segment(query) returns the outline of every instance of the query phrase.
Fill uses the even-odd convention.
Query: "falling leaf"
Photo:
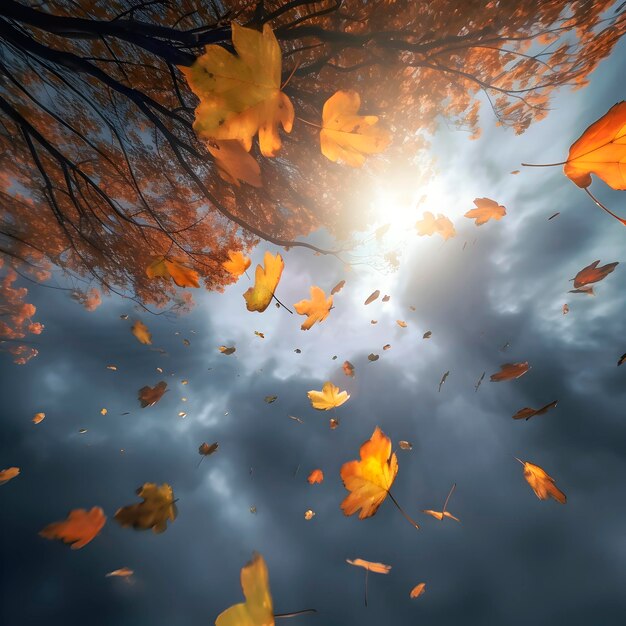
[[[284,266],[284,262],[280,254],[273,256],[270,252],[266,252],[264,256],[264,267],[257,265],[255,273],[255,282],[254,287],[249,288],[243,295],[246,301],[247,310],[251,311],[264,312],[269,305],[280,280]]]
[[[426,331],[423,335],[423,339],[427,339],[431,338],[432,334],[432,331]]]
[[[154,533],[163,533],[167,528],[167,521],[173,522],[176,518],[177,514],[172,488],[167,482],[159,486],[154,483],[144,483],[144,485],[136,490],[137,495],[144,501],[139,503],[126,506],[117,510],[114,517],[122,527],[132,526],[135,530],[143,530],[152,529]]]
[[[580,188],[587,188],[592,184],[591,174],[595,174],[612,188],[618,190],[626,190],[626,179],[623,169],[626,159],[626,102],[622,101],[614,105],[605,115],[588,127],[578,139],[571,145],[564,169],[565,175]]]
[[[160,256],[155,258],[151,264],[146,269],[146,275],[151,279],[157,277],[166,278],[171,278],[178,287],[183,287],[199,288],[199,277],[198,272],[186,266],[180,261],[173,259],[171,260],[164,256]]]
[[[392,225],[388,223],[376,229],[374,235],[376,239],[376,240],[380,242],[387,233],[389,230],[391,226]]]
[[[45,418],[45,413],[41,412],[40,413],[36,413],[32,419],[33,424],[38,424],[42,422]]]
[[[298,354],[301,354],[302,350],[301,352],[301,349],[297,348],[293,350],[295,351],[294,352]]]
[[[371,323],[373,325],[374,325],[378,323],[377,320],[371,320],[370,324]]]
[[[187,413],[183,411],[179,411],[178,414],[179,417],[184,418],[187,416]]]
[[[329,423],[330,429],[332,430],[336,429],[339,425],[339,420],[335,418],[330,418]]]
[[[456,483],[452,485],[444,503],[442,511],[428,510],[423,510],[423,513],[427,514],[442,522],[445,518],[449,518],[454,520],[460,523],[460,520],[447,511],[447,506],[451,496],[454,491],[456,487]]]
[[[451,220],[444,215],[439,214],[436,219],[432,212],[425,212],[422,219],[417,221],[415,225],[419,236],[431,236],[434,234],[438,234],[445,240],[454,237],[456,233],[454,226]]]
[[[413,445],[409,442],[405,440],[400,440],[398,443],[400,449],[407,451],[411,451],[413,447]]]
[[[401,328],[405,328],[407,327],[407,323],[401,320],[396,320],[397,325],[401,327]]]
[[[390,297],[389,295],[385,295],[384,297],[383,295],[382,302],[386,302],[390,301]]]
[[[390,349],[391,349],[391,344],[386,344],[383,346],[383,350],[386,351]]]
[[[446,371],[442,376],[441,380],[440,380],[438,388],[438,392],[440,392],[442,387],[445,383],[450,373],[450,371]]]
[[[417,585],[411,590],[410,594],[410,598],[414,599],[419,597],[420,596],[424,593],[425,593],[426,588],[426,584],[423,582]]]
[[[232,276],[236,278],[243,274],[247,270],[251,263],[251,259],[247,257],[240,251],[233,251],[229,250],[228,252],[229,260],[222,263],[222,265]]]
[[[307,395],[313,408],[319,410],[329,410],[333,408],[338,407],[345,403],[351,396],[345,391],[339,391],[339,387],[335,386],[331,381],[325,382],[321,391],[312,390],[307,392]]]
[[[355,375],[355,370],[354,365],[350,362],[346,360],[343,364],[342,368],[345,375],[347,376],[354,377]]]
[[[546,500],[551,497],[563,505],[566,501],[566,497],[564,493],[557,488],[554,480],[540,467],[531,463],[522,461],[517,459],[523,466],[524,477],[536,495],[541,500]]]
[[[208,456],[212,454],[217,450],[219,446],[218,441],[211,444],[204,442],[199,446],[198,450],[199,454],[204,457]]]
[[[334,286],[331,291],[331,295],[335,295],[337,293],[341,291],[344,286],[346,281],[342,280]]]
[[[78,430],[79,434],[84,434],[88,432],[87,430],[88,429],[82,428]]]
[[[17,467],[10,467],[0,471],[0,485],[4,484],[16,477],[20,474],[20,469]]]
[[[377,562],[372,562],[359,558],[353,559],[355,560],[347,559],[346,558],[346,562],[354,566],[362,567],[363,568],[370,572],[381,574],[388,574],[392,566]]]
[[[339,90],[325,102],[322,113],[322,129],[320,133],[321,153],[333,162],[340,161],[352,167],[361,167],[365,161],[366,155],[382,152],[387,147],[391,140],[390,134],[385,130],[377,126],[378,116],[357,116],[361,102],[359,94],[352,90]]]
[[[206,145],[208,150],[215,160],[219,175],[222,179],[239,187],[241,181],[258,188],[262,186],[261,174],[259,164],[246,150],[242,142],[236,139],[211,139]]]
[[[106,408],[102,408],[100,411],[101,415],[105,416],[108,412]]]
[[[100,532],[106,522],[106,517],[101,507],[94,507],[88,511],[84,509],[71,510],[66,520],[61,521],[50,524],[40,531],[39,535],[48,539],[59,539],[66,543],[71,544],[71,549],[80,549],[92,541]]]
[[[124,320],[128,320],[129,317],[128,314],[122,314],[121,316],[120,314],[120,319]]]
[[[276,395],[267,395],[269,396],[265,396],[264,401],[269,404],[275,402],[278,398],[278,396]]]
[[[264,333],[256,331],[254,331],[254,334],[259,337],[259,338],[264,339],[265,337]]]
[[[323,482],[324,477],[323,473],[321,469],[316,469],[312,471],[311,472],[307,478],[307,481],[312,485],[314,484]]]
[[[556,407],[559,401],[555,400],[542,407],[539,409],[533,409],[528,407],[521,409],[514,415],[513,414],[513,419],[524,419],[528,420],[532,417],[539,415],[543,415],[551,409]]]
[[[559,215],[560,215],[560,212],[557,212],[555,213],[548,218],[548,222],[549,221],[555,218]]]
[[[190,345],[190,341],[187,339],[183,339],[183,344],[187,347],[191,346]]]
[[[625,362],[626,362],[626,353],[622,355],[618,361],[617,365],[620,366]]]
[[[151,345],[152,341],[152,336],[147,327],[147,326],[137,319],[130,330],[140,343],[148,345]]]
[[[181,379],[181,384],[184,385],[188,385],[188,381],[187,379],[183,379],[182,381]]]
[[[249,512],[252,514],[257,514],[257,510],[256,506],[252,505],[251,507],[250,505]]]
[[[379,355],[372,353],[371,352],[368,356],[368,359],[370,362],[374,362],[378,360],[379,359]]]
[[[117,371],[117,366],[113,365],[107,365],[106,368],[112,371]]]
[[[489,219],[499,220],[506,215],[506,210],[504,206],[500,205],[495,201],[488,198],[477,198],[473,201],[477,208],[470,210],[464,214],[465,217],[476,220],[474,225],[480,226],[491,220]]]
[[[288,416],[289,418],[300,423],[304,423],[304,421],[300,418],[295,416],[289,415]]]
[[[291,132],[294,116],[294,109],[289,99],[281,90],[281,50],[271,27],[266,23],[261,32],[253,28],[242,27],[232,20],[232,43],[237,56],[230,53],[224,47],[214,44],[206,46],[204,54],[197,58],[190,68],[180,67],[191,89],[200,101],[195,113],[194,131],[202,139],[238,139],[246,150],[250,152],[253,136],[258,132],[260,150],[265,157],[275,156],[282,146],[278,129],[279,123],[287,133]]]
[[[486,372],[483,372],[481,376],[477,382],[475,386],[475,392],[477,392],[481,385],[484,378],[486,374]]]
[[[570,309],[569,308],[568,304],[564,304],[562,308],[562,312],[564,316],[565,315],[568,314]]]
[[[597,260],[580,271],[579,271],[574,279],[574,287],[577,289],[589,284],[601,281],[609,274],[613,272],[615,268],[619,263],[617,262],[610,263],[601,267],[597,267],[600,262],[601,261]]]
[[[507,381],[519,378],[525,374],[530,368],[528,362],[520,362],[518,363],[508,363],[501,365],[500,371],[491,375],[490,380],[492,382],[498,382]]]
[[[341,469],[340,474],[345,488],[350,492],[341,504],[341,508],[346,516],[354,515],[360,508],[359,519],[364,519],[374,515],[386,497],[395,479],[398,470],[398,466],[396,454],[392,452],[391,440],[384,434],[380,428],[376,427],[370,439],[363,443],[360,448],[360,461],[355,460],[344,463]]]
[[[117,569],[110,572],[105,575],[107,577],[119,577],[126,578],[130,577],[134,574],[133,570],[127,567],[122,567],[124,568]]]
[[[380,290],[376,290],[365,300],[364,305],[368,305],[374,301],[378,298],[380,294]]]
[[[594,290],[593,286],[585,286],[578,289],[570,290],[569,293],[579,293],[587,295],[594,296]]]
[[[518,175],[520,172],[521,171],[517,169],[512,171],[509,173],[512,175]]]
[[[311,300],[302,300],[294,304],[294,308],[299,315],[306,315],[307,318],[301,326],[301,330],[309,330],[316,322],[321,323],[328,316],[333,305],[333,299],[332,295],[327,298],[323,290],[316,286],[311,286],[310,289]]]
[[[304,516],[305,520],[309,521],[310,520],[317,514],[309,508],[305,513]]]
[[[159,381],[154,387],[145,386],[140,389],[138,393],[138,399],[142,408],[153,406],[160,400],[166,391],[167,383],[163,381]]]
[[[241,584],[245,602],[234,605],[219,614],[215,622],[215,626],[275,626],[272,599],[269,586],[269,576],[266,564],[263,558],[260,554],[255,553],[251,561],[244,566],[241,571]]]
[[[235,346],[231,347],[224,346],[223,345],[218,347],[218,349],[221,353],[225,355],[229,355],[233,354],[236,350]]]

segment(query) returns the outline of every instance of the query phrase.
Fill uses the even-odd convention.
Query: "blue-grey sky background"
[[[1,354],[0,467],[19,466],[22,474],[0,488],[0,617],[3,625],[190,626],[211,624],[222,610],[242,599],[238,572],[256,550],[265,556],[277,613],[315,607],[319,613],[292,619],[303,626],[508,624],[617,626],[624,623],[626,424],[626,367],[615,366],[626,348],[624,229],[563,176],[561,168],[523,169],[520,162],[559,162],[585,128],[625,96],[626,46],[621,43],[584,90],[560,92],[548,117],[519,137],[496,126],[488,107],[482,109],[483,136],[476,142],[444,126],[432,142],[440,170],[427,201],[417,209],[398,197],[420,197],[420,187],[395,191],[376,179],[381,224],[389,222],[402,252],[399,271],[385,274],[361,264],[348,269],[336,259],[297,249],[282,253],[287,263],[276,295],[289,305],[307,296],[312,283],[328,290],[341,279],[347,280],[327,321],[301,332],[302,318],[271,307],[263,314],[247,312],[242,295],[249,285],[246,276],[222,293],[198,293],[193,313],[175,319],[145,315],[115,296],[90,314],[62,292],[29,286],[44,332],[38,340],[39,356],[21,368]],[[388,500],[371,520],[344,517],[339,507],[346,493],[338,473],[378,424],[393,441],[410,440],[413,451],[398,450],[399,472],[392,492],[423,528],[414,530]],[[113,518],[116,508],[136,502],[135,489],[146,481],[172,484],[180,515],[162,536],[120,528]],[[39,537],[37,531],[76,508],[103,507],[109,519],[100,536],[80,551]],[[538,500],[526,482],[515,456],[542,466],[569,497],[566,505]],[[341,426],[330,431],[328,413],[313,411],[305,393],[329,380],[352,395],[336,412]],[[574,274],[595,260],[621,263],[596,289],[596,297],[568,293]],[[458,232],[454,239],[420,237],[409,227],[428,209],[451,216]],[[478,227],[461,216],[485,195],[507,206],[506,218]],[[393,565],[389,576],[370,575],[368,608],[363,603],[364,572],[344,561],[358,557]],[[522,379],[502,383],[488,382],[502,363],[528,360],[533,367]],[[156,406],[140,410],[136,390],[165,379],[169,390]],[[419,511],[440,508],[452,483],[458,484],[448,509],[462,520],[438,522]],[[541,406],[558,399],[557,409],[526,422],[510,419],[523,406]],[[147,323],[159,352],[137,342],[129,330],[135,318]],[[596,181],[592,189],[623,216],[624,197]],[[219,441],[219,450],[197,467],[200,443]],[[104,576],[107,572],[127,565],[136,572],[131,582]],[[306,475],[319,466],[326,476],[322,485],[309,486]],[[389,302],[362,303],[375,288],[391,296]],[[340,367],[346,358],[356,366],[355,379],[346,378]],[[426,595],[411,601],[410,589],[425,581]],[[253,268],[266,250],[279,251],[262,244],[253,253]],[[237,346],[232,356],[219,354],[219,345]],[[30,422],[36,412],[47,413],[41,425]],[[451,373],[439,393],[438,382],[446,370]],[[478,392],[473,388],[483,371],[487,374]],[[309,507],[317,513],[310,522],[303,517]]]

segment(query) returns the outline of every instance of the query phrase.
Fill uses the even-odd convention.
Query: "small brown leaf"
[[[335,285],[332,289],[330,293],[330,295],[334,295],[339,292],[340,292],[345,285],[346,280],[341,280],[340,282]]]
[[[376,290],[365,300],[364,305],[368,305],[373,302],[378,298],[380,294],[380,290]]]

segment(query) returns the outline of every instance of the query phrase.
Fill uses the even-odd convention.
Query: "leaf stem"
[[[418,529],[420,528],[418,524],[405,512],[395,499],[391,492],[387,491],[388,494],[390,498],[395,505],[398,509],[411,525]]]
[[[368,581],[368,577],[369,571],[367,568],[365,571],[365,595],[364,599],[366,608],[368,605],[367,599]]]
[[[529,167],[550,167],[564,165],[568,162],[566,161],[562,162],[553,163],[545,164],[537,164],[521,163],[522,166]]]
[[[287,307],[273,294],[272,293],[272,298],[275,299],[278,304],[284,308],[291,314],[293,315],[293,311],[291,310]]]
[[[274,614],[274,619],[289,618],[304,614],[313,613],[317,613],[316,609],[304,609],[306,610],[302,610],[294,612],[288,613],[278,614]]]
[[[323,129],[323,127],[317,124],[316,124],[304,119],[297,116],[296,115],[296,119],[308,125],[312,126],[321,130]]]
[[[604,205],[590,192],[588,188],[584,188],[584,190],[591,198],[598,207],[602,209],[609,214],[626,226],[626,220],[621,218],[614,213]]]

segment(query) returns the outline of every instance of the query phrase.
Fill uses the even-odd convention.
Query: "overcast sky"
[[[0,617],[7,626],[88,624],[92,626],[193,626],[213,623],[219,612],[242,599],[238,572],[257,550],[267,561],[276,613],[315,608],[319,613],[292,619],[304,626],[507,624],[611,626],[624,623],[626,546],[626,369],[615,366],[626,349],[625,268],[621,263],[596,289],[596,297],[568,293],[574,274],[595,260],[624,263],[624,230],[563,176],[561,168],[523,170],[520,162],[560,162],[581,132],[624,96],[626,48],[623,42],[583,91],[561,93],[549,117],[519,137],[495,127],[488,110],[483,109],[483,136],[478,142],[444,128],[434,141],[440,172],[426,203],[416,210],[412,201],[422,189],[392,190],[379,180],[380,224],[392,223],[387,245],[402,245],[400,270],[389,274],[296,249],[283,252],[286,266],[276,295],[288,305],[308,296],[309,284],[328,290],[340,280],[347,280],[327,321],[307,332],[300,331],[301,318],[270,306],[264,314],[247,313],[242,295],[249,285],[246,276],[222,294],[200,293],[193,313],[174,319],[144,315],[119,298],[110,298],[90,314],[60,291],[28,287],[45,329],[38,342],[39,356],[21,368],[1,354],[0,467],[20,466],[21,476],[0,487]],[[410,440],[412,451],[398,450],[399,471],[392,493],[422,529],[413,529],[388,500],[372,519],[344,518],[339,506],[346,493],[339,476],[340,465],[354,458],[377,425],[394,441]],[[180,515],[163,535],[121,528],[112,517],[119,507],[136,502],[135,489],[145,482],[170,483]],[[39,537],[37,532],[72,509],[102,506],[109,519],[100,536],[80,551]],[[568,496],[567,504],[538,500],[524,479],[516,456],[542,466]],[[352,395],[336,412],[340,427],[330,430],[328,413],[312,410],[305,393],[330,380]],[[445,213],[454,220],[458,236],[446,242],[404,230],[427,209]],[[507,217],[478,228],[462,215],[483,195],[506,205]],[[356,557],[392,565],[390,575],[370,575],[368,608],[363,603],[364,571],[345,562]],[[492,384],[488,378],[505,362],[529,361],[532,368],[519,380]],[[169,390],[155,407],[140,409],[136,390],[164,379]],[[462,522],[438,522],[420,510],[440,508],[453,482],[458,485],[448,507]],[[521,407],[539,407],[558,399],[558,407],[527,422],[510,419]],[[156,351],[136,341],[129,330],[135,318],[149,325]],[[624,197],[597,181],[592,188],[623,216]],[[219,450],[199,465],[198,445],[219,441]],[[106,572],[126,566],[136,571],[131,581],[105,577]],[[314,467],[324,470],[324,483],[310,487],[305,478]],[[363,306],[364,299],[377,288],[392,298]],[[426,595],[411,601],[409,590],[425,581]],[[353,380],[341,371],[346,358],[357,368]],[[253,268],[268,248],[261,244],[253,255]],[[231,356],[219,354],[219,345],[236,346]],[[37,411],[47,414],[41,425],[30,422]],[[438,393],[439,380],[448,369],[450,375]],[[317,514],[310,522],[303,518],[308,508]]]

